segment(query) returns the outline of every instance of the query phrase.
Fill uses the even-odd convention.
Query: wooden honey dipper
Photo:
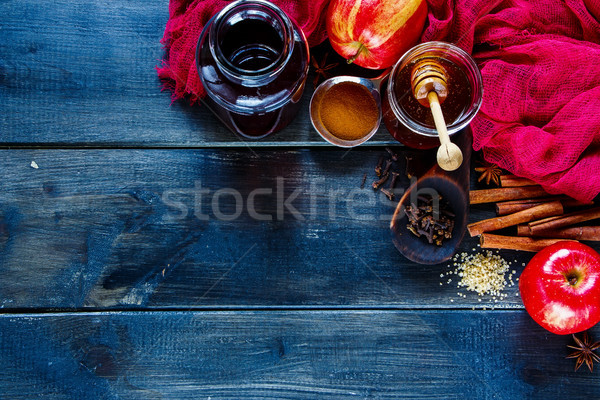
[[[455,170],[462,164],[463,158],[461,149],[455,144],[451,142],[448,134],[446,125],[440,104],[444,102],[448,94],[447,81],[447,75],[444,67],[432,59],[425,59],[416,63],[411,74],[411,81],[412,91],[414,96],[420,104],[431,109],[435,125],[439,138],[441,144],[437,152],[437,161],[439,166],[443,169],[449,171]]]

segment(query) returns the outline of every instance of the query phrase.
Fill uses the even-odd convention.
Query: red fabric
[[[541,184],[551,193],[564,193],[584,201],[592,200],[600,191],[600,24],[597,17],[600,13],[600,0],[540,0],[484,1],[478,0],[450,1],[430,0],[429,25],[423,35],[423,40],[444,40],[454,42],[473,54],[480,67],[484,83],[484,98],[481,110],[471,125],[474,133],[474,148],[482,151],[486,160],[497,164],[518,176],[529,178]]]
[[[158,74],[165,86],[173,91],[173,100],[188,97],[193,104],[204,95],[195,64],[195,53],[197,42],[203,27],[210,18],[231,1],[220,0],[171,0],[169,4],[169,17],[161,43],[165,46],[167,53],[166,57],[161,66],[157,67]],[[271,2],[277,5],[282,9],[302,28],[311,46],[321,43],[326,37],[324,22],[326,8],[330,0],[313,0],[309,1],[295,0],[272,0]]]
[[[474,133],[474,149],[483,151],[484,157],[516,175],[529,178],[541,184],[551,193],[563,193],[587,202],[600,193],[600,22],[600,0],[427,0],[429,7],[428,22],[421,41],[442,40],[455,43],[473,54],[481,69],[484,82],[484,98],[481,110],[471,125]],[[202,93],[194,61],[195,47],[202,25],[227,2],[218,0],[170,0],[170,17],[163,40],[169,56],[158,72],[172,89],[174,98],[189,96],[194,102]],[[311,45],[319,43],[326,35],[323,20],[328,0],[304,1],[274,1],[302,26]]]

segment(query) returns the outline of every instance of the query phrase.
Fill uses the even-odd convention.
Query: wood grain
[[[369,182],[376,179],[373,170],[384,150],[308,150],[264,151],[209,149],[203,150],[1,150],[0,197],[0,306],[5,308],[158,307],[270,307],[291,306],[468,308],[495,305],[490,298],[479,302],[476,296],[458,297],[455,276],[444,276],[450,269],[450,263],[428,266],[411,263],[394,248],[388,227],[396,204],[369,188],[359,189],[364,173],[369,173]],[[217,218],[212,203],[218,190],[229,189],[239,192],[245,207],[238,218],[230,221]],[[219,212],[226,216],[235,216],[237,199],[226,193],[217,202]],[[271,221],[253,219],[247,209],[249,194],[256,189],[270,190],[270,194],[255,195],[255,211]],[[530,256],[507,251],[505,256],[518,272]],[[508,299],[497,307],[522,307],[515,287],[507,288]],[[492,206],[473,210],[471,218],[481,219],[495,215]],[[477,247],[477,239],[465,239],[459,251],[471,252]],[[197,205],[194,195],[201,187],[212,191]],[[279,184],[283,200],[290,200],[290,208],[277,206]],[[397,190],[408,187],[408,179],[402,176]],[[30,167],[33,160],[39,168]]]
[[[196,399],[328,399],[354,398],[401,399],[411,398],[434,399],[588,399],[600,396],[600,382],[587,371],[574,372],[574,360],[565,359],[572,338],[546,333],[522,311],[475,312],[407,311],[281,311],[100,313],[0,316],[0,391],[2,398],[17,400],[41,397],[51,399],[91,398]]]
[[[396,204],[368,188],[378,159],[387,152],[374,146],[396,143],[382,127],[364,147],[350,151],[333,149],[315,133],[307,117],[312,84],[303,96],[303,110],[287,129],[260,142],[243,142],[225,129],[205,108],[171,101],[169,92],[163,92],[154,69],[164,54],[160,41],[169,14],[167,0],[81,1],[0,0],[0,267],[0,399],[409,399],[590,399],[600,397],[600,386],[594,374],[573,371],[574,361],[565,359],[571,337],[551,335],[533,322],[522,308],[515,285],[506,289],[508,297],[498,302],[468,293],[460,298],[450,263],[422,266],[410,262],[398,253],[390,240],[389,223]],[[531,255],[500,250],[518,275]],[[495,216],[492,205],[471,206],[471,222]],[[465,238],[459,252],[479,251],[476,238]],[[368,173],[367,189],[360,190],[363,173]],[[403,177],[397,187],[408,188],[409,180]],[[403,156],[397,169],[405,168]]]
[[[57,0],[49,3],[32,0],[11,0],[0,2],[0,14],[2,18],[2,45],[0,49],[0,133],[0,142],[6,145],[69,146],[125,146],[210,147],[246,146],[245,142],[224,128],[205,107],[188,105],[186,101],[171,102],[169,91],[162,92],[155,68],[163,56],[163,49],[160,43],[168,16],[168,2],[163,0],[130,0],[123,2]],[[292,145],[330,146],[313,129],[309,119],[309,101],[313,90],[312,78],[302,99],[301,112],[288,128],[263,140],[251,143],[253,147]],[[396,143],[383,127],[366,145],[380,145],[384,143]]]

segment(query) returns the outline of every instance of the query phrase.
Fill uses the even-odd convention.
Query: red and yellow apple
[[[376,69],[383,69],[392,65],[409,49],[417,43],[422,33],[427,13],[427,4],[424,0],[333,0],[329,3],[326,25],[328,36],[333,49],[347,60],[365,68]]]
[[[527,311],[536,322],[546,329],[557,334],[569,334],[583,331],[590,328],[600,322],[600,256],[595,250],[588,246],[574,241],[563,241],[545,248],[536,254],[527,265],[519,279],[519,289],[523,303]]]

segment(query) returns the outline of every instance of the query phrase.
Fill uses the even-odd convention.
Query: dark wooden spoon
[[[438,264],[451,258],[456,252],[464,236],[467,224],[469,207],[470,159],[472,148],[472,133],[468,127],[456,135],[455,141],[463,151],[464,160],[461,166],[453,171],[445,171],[436,164],[405,192],[397,206],[390,225],[393,244],[409,260],[422,264]],[[404,211],[405,206],[410,203],[411,197],[415,199],[415,192],[419,192],[425,189],[432,189],[446,199],[455,215],[454,226],[451,238],[445,240],[441,246],[429,243],[422,237],[417,237],[407,229],[407,218]]]

